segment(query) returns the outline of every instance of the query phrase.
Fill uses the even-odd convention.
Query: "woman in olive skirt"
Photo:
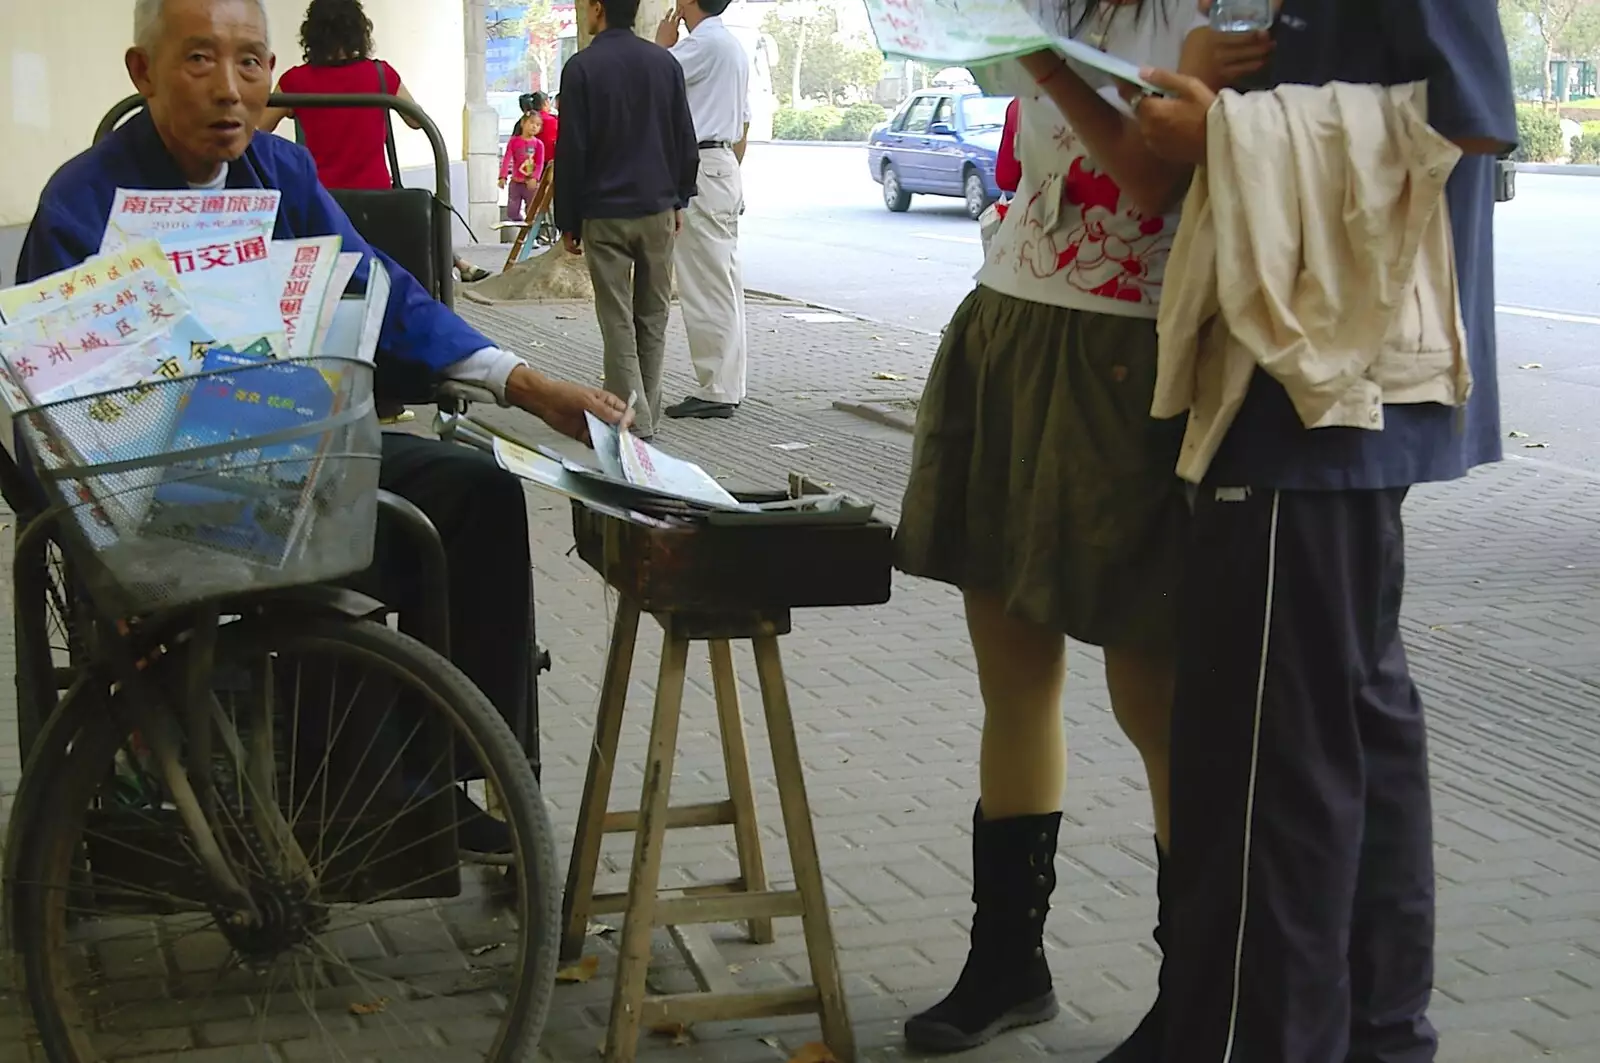
[[[948,325],[920,406],[911,476],[895,545],[901,570],[961,587],[985,711],[980,758],[980,798],[973,821],[974,915],[969,956],[955,988],[934,1007],[906,1021],[906,1041],[919,1051],[959,1051],[985,1042],[1004,1030],[1049,1020],[1058,1010],[1042,942],[1067,771],[1062,711],[1066,637],[1102,647],[1113,713],[1143,758],[1152,798],[1158,858],[1166,839],[1168,738],[1174,657],[1174,604],[1188,508],[1174,469],[1184,425],[1149,417],[1156,371],[1158,298],[1188,173],[1150,155],[1127,108],[1111,89],[1095,91],[1051,52],[1039,52],[995,72],[1017,86],[1022,182],[970,294]],[[1077,0],[1060,13],[1065,32],[1138,65],[1173,67],[1219,82],[1224,45],[1197,24],[1195,0]],[[1108,1058],[1119,1063],[1154,1059],[1160,1051],[1159,1000],[1134,1035]],[[1241,73],[1238,41],[1225,46],[1236,57],[1226,82]],[[1257,40],[1246,67],[1258,66],[1267,46]]]

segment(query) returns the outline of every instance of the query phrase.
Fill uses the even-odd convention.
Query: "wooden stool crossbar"
[[[853,1061],[855,1050],[778,639],[790,631],[790,608],[783,606],[732,607],[750,599],[807,601],[805,594],[740,580],[718,562],[719,578],[707,580],[696,559],[727,560],[730,543],[764,552],[772,537],[745,531],[647,528],[574,505],[578,552],[622,594],[609,649],[563,903],[562,957],[568,963],[581,956],[592,915],[623,913],[616,978],[604,1057],[607,1063],[632,1063],[641,1031],[668,1025],[813,1013],[819,1016],[824,1040],[841,1063]],[[673,806],[670,799],[688,657],[692,642],[707,642],[729,797],[725,800]],[[772,889],[767,879],[730,642],[751,641],[795,883],[791,889]],[[640,619],[645,612],[655,616],[664,634],[640,804],[634,811],[610,811],[608,807]],[[772,942],[774,918],[800,917],[810,966],[811,985],[782,989],[740,990],[700,924],[741,923],[755,943]],[[738,859],[739,878],[663,894],[659,887],[666,831],[709,826],[732,826]],[[871,524],[851,538],[835,527],[820,536],[790,538],[790,546],[815,539],[836,561],[841,544],[861,555],[845,566],[844,578],[866,574],[842,604],[860,604],[888,598],[888,528]],[[646,987],[653,931],[666,926],[694,974],[700,992],[648,996]],[[594,893],[604,835],[633,832],[634,848],[626,893]]]

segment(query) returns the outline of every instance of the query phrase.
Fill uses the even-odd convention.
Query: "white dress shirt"
[[[719,16],[709,16],[670,49],[684,69],[689,107],[694,121],[697,140],[736,143],[743,139],[745,130],[750,121],[749,94],[749,59],[740,43],[729,31]]]

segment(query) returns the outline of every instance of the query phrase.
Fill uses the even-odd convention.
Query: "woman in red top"
[[[1015,193],[1020,183],[1021,175],[1021,166],[1015,150],[1019,118],[1019,101],[1014,97],[1006,109],[1002,134],[996,161],[995,178],[998,188],[1006,192]]]
[[[276,91],[291,94],[386,94],[416,104],[392,65],[373,57],[372,25],[359,0],[311,0],[301,27],[300,40],[306,62],[283,73]],[[322,185],[330,189],[386,189],[395,185],[387,161],[388,111],[374,108],[308,108],[301,114],[285,108],[268,108],[260,128],[271,133],[288,116],[298,122],[305,146],[315,160]],[[478,281],[490,275],[457,257],[455,264],[465,282]],[[401,118],[413,129],[421,126],[404,114]]]

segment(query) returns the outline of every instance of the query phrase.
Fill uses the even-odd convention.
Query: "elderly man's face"
[[[136,47],[127,53],[127,69],[138,91],[147,99],[154,123],[190,181],[209,181],[223,163],[242,157],[268,102],[275,60],[268,46],[268,33],[259,5],[252,0],[166,0],[160,39],[149,52]]]

